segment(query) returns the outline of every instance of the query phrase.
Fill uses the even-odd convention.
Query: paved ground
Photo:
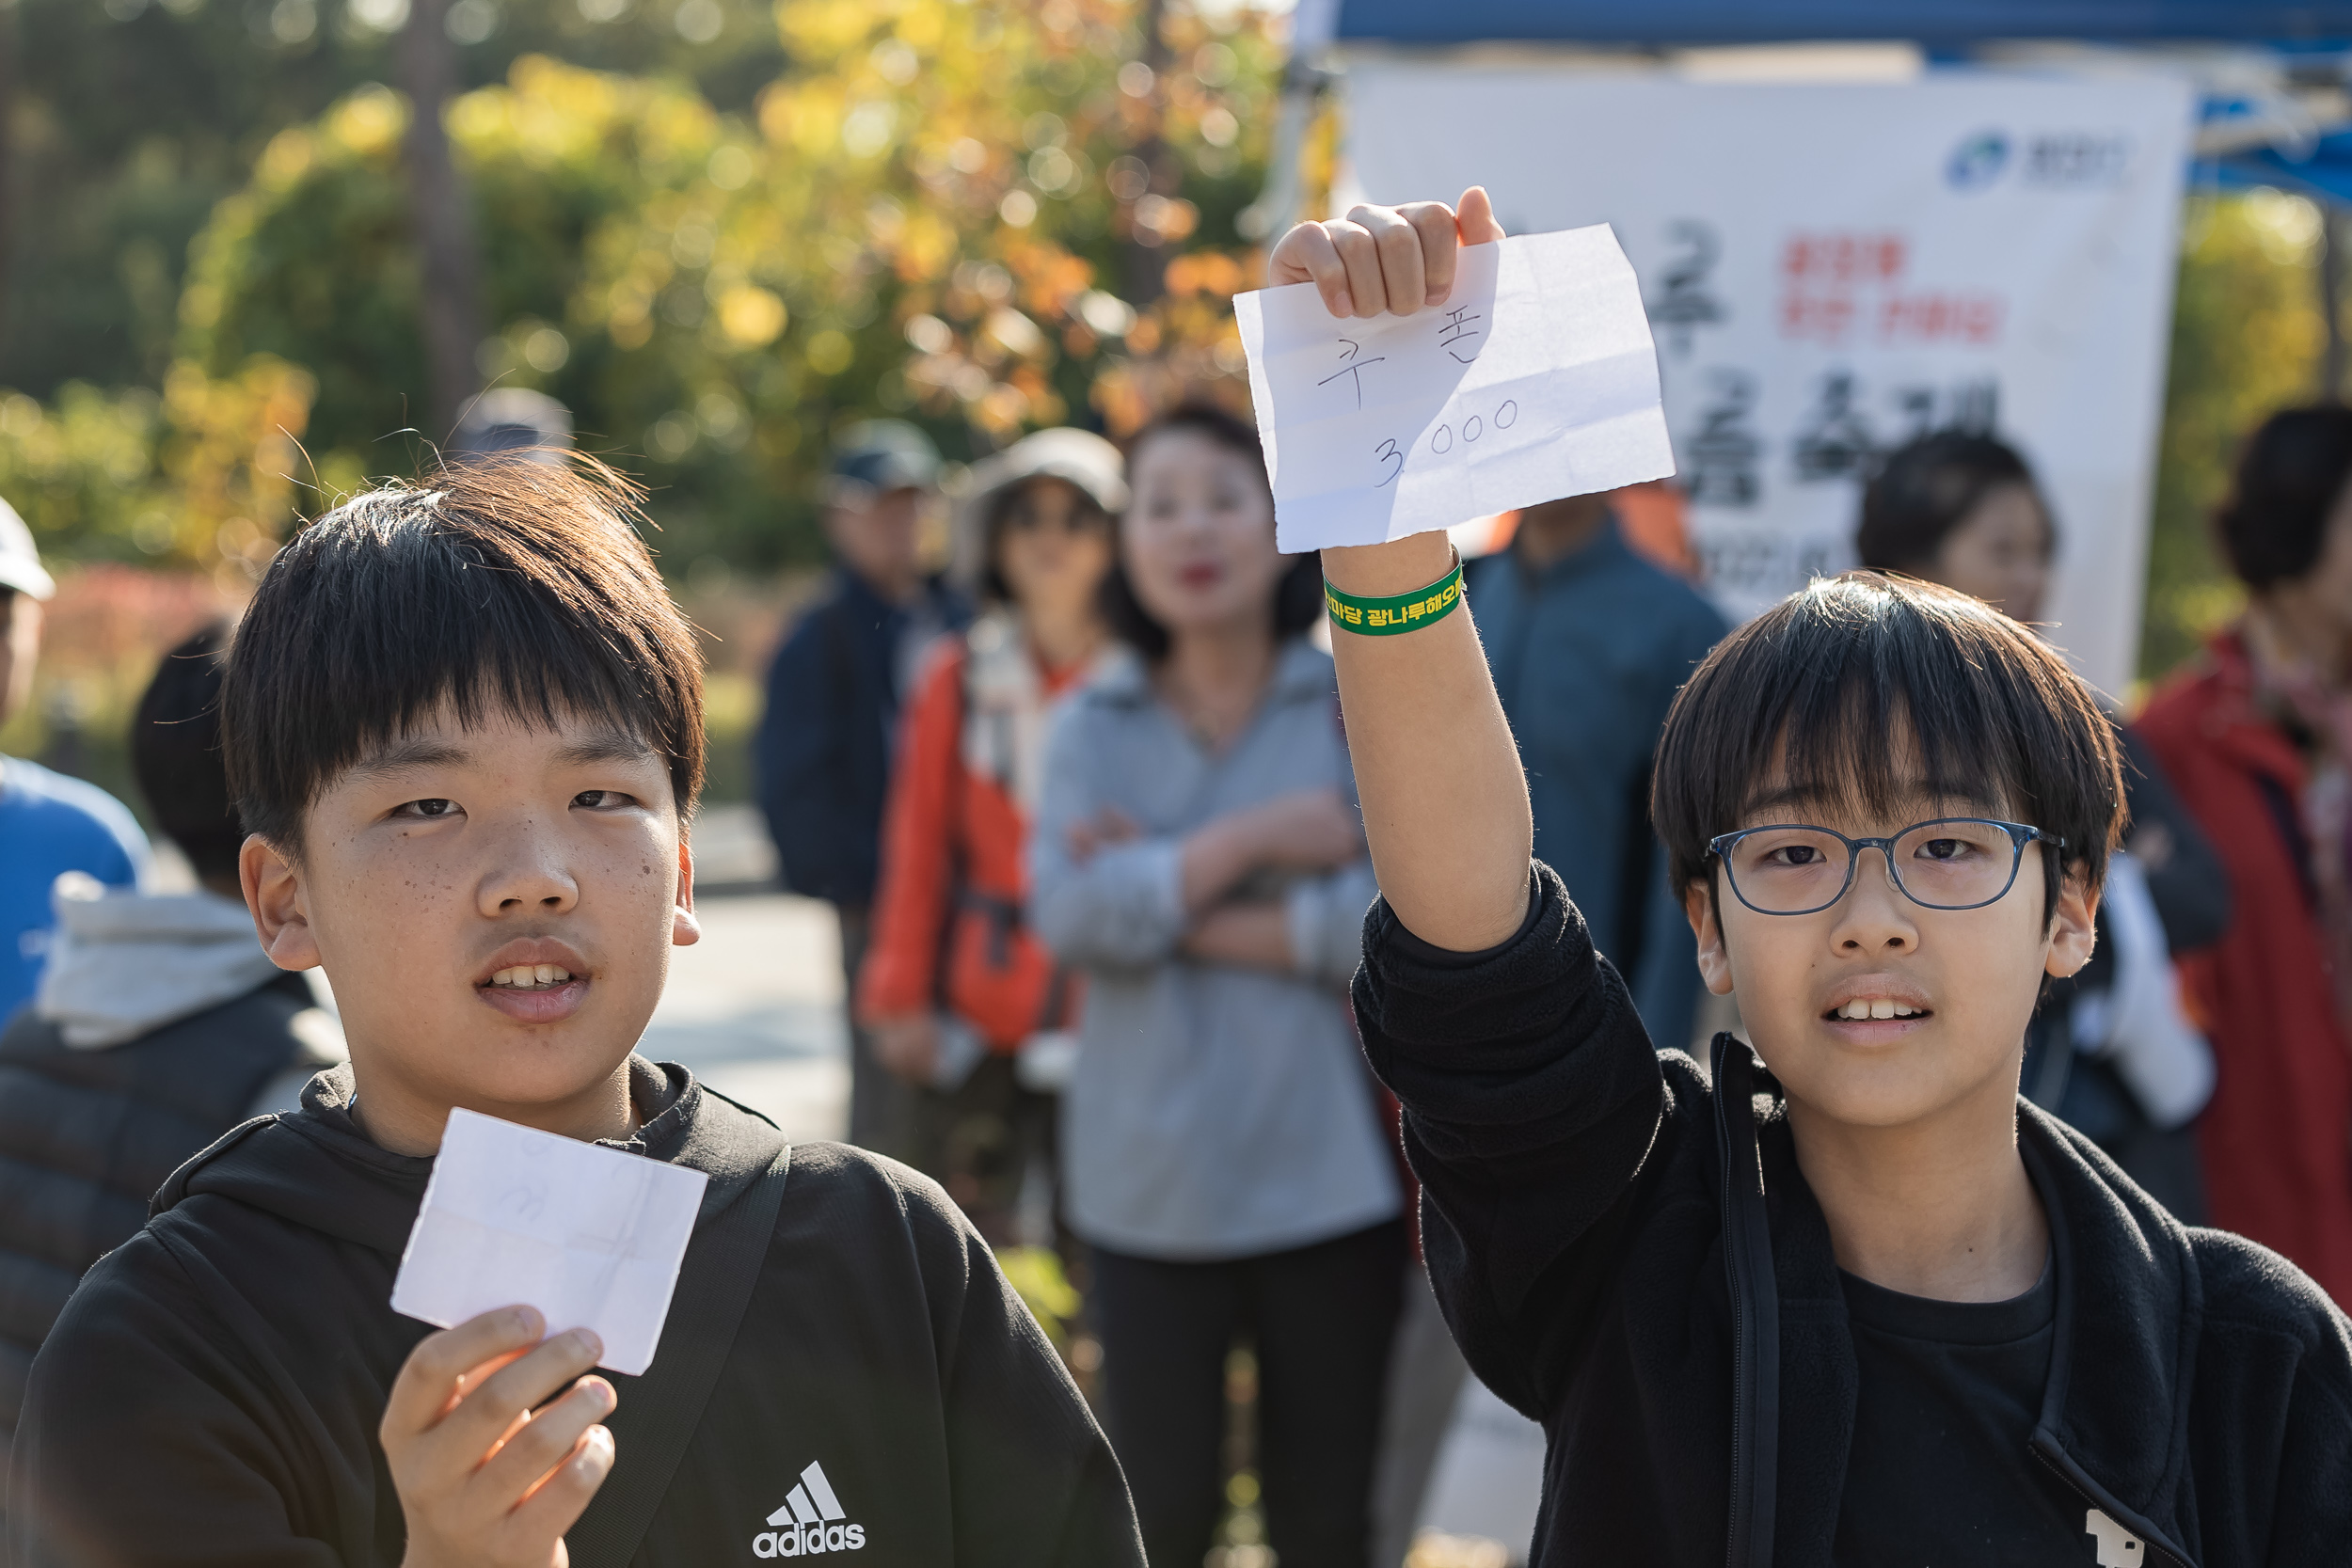
[[[670,980],[640,1048],[651,1057],[683,1063],[710,1086],[770,1116],[792,1140],[839,1137],[846,1126],[849,1079],[836,929],[830,908],[815,901],[771,894],[708,896],[698,902],[705,936],[696,945],[673,951]]]

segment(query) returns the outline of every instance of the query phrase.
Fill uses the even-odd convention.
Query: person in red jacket
[[[2342,1305],[2352,1306],[2352,409],[2332,405],[2276,413],[2250,438],[2217,523],[2220,540],[2251,597],[2244,616],[2155,696],[2138,726],[2229,868],[2235,919],[2221,942],[2181,963],[2216,1050],[2218,1083],[2201,1127],[2213,1222],[2279,1250],[2312,1275]]]
[[[1031,1167],[1052,1163],[1054,1094],[1074,1053],[1075,986],[1025,927],[1024,849],[1040,786],[1050,705],[1087,673],[1107,638],[1097,594],[1113,554],[1111,517],[1126,503],[1120,453],[1103,437],[1067,427],[1031,435],[982,467],[961,531],[959,565],[987,608],[967,632],[943,641],[903,721],[884,821],[881,876],[871,944],[859,975],[857,1007],[882,1063],[920,1089],[908,1142],[918,1164],[945,1185],[992,1242],[1046,1242],[1051,1206],[1019,1201]]]

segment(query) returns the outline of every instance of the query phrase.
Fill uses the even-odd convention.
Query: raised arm
[[[1364,636],[1335,628],[1333,641],[1344,722],[1379,889],[1395,916],[1417,937],[1440,948],[1473,952],[1502,943],[1518,931],[1528,911],[1532,818],[1519,759],[1466,608],[1404,636]],[[1483,188],[1472,187],[1455,210],[1435,201],[1394,209],[1357,206],[1344,220],[1297,226],[1277,245],[1269,263],[1270,285],[1313,281],[1335,316],[1408,315],[1442,303],[1454,283],[1456,246],[1502,237]],[[1396,595],[1433,583],[1453,568],[1453,553],[1443,532],[1429,532],[1380,545],[1323,550],[1326,579],[1343,593],[1366,596]]]

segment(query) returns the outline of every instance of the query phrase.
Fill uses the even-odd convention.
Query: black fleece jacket
[[[432,1162],[386,1152],[350,1120],[347,1068],[314,1079],[300,1113],[248,1122],[181,1169],[157,1196],[148,1227],[88,1273],[36,1361],[10,1475],[9,1531],[17,1568],[229,1565],[250,1568],[399,1563],[405,1522],[375,1433],[391,1380],[428,1325],[392,1314],[388,1299]],[[740,1330],[632,1562],[642,1568],[753,1562],[813,1464],[834,1494],[826,1513],[860,1528],[848,1567],[1142,1564],[1142,1553],[1120,1469],[1098,1426],[983,1243],[933,1182],[852,1148],[816,1143],[790,1148],[780,1210]],[[699,1229],[767,1172],[781,1141],[764,1120],[696,1085],[684,1069],[636,1060],[631,1084],[645,1126],[625,1147],[711,1176]],[[643,1439],[629,1377],[615,1376],[616,1482]],[[703,1289],[691,1258],[672,1307]]]
[[[1538,864],[1534,906],[1520,935],[1486,956],[1444,955],[1406,932],[1381,902],[1370,913],[1355,1001],[1371,1062],[1403,1102],[1406,1148],[1422,1181],[1427,1261],[1445,1314],[1472,1368],[1502,1398],[1547,1428],[1547,1477],[1532,1563],[1724,1565],[1734,1508],[1764,1518],[1760,1538],[1728,1554],[1754,1568],[1829,1568],[1847,1467],[1859,1375],[1826,1221],[1800,1174],[1777,1086],[1727,1037],[1726,1071],[1755,1091],[1718,1112],[1707,1075],[1684,1053],[1652,1050],[1615,972],[1598,957],[1556,876]],[[2032,1452],[2149,1547],[2145,1560],[2203,1568],[2338,1564],[2352,1560],[2352,1326],[2309,1278],[2275,1254],[2233,1234],[2184,1228],[2070,1129],[2020,1101],[2020,1146],[2051,1220],[2058,1295],[2054,1357]],[[1742,1252],[1751,1212],[1778,1326],[1760,1338],[1767,1396],[1776,1371],[1777,1417],[1734,1438],[1735,1384],[1753,1400],[1758,1368],[1735,1362],[1735,1291],[1725,1254]],[[1734,1499],[1734,1477],[1759,1462],[1761,1497]],[[1726,1162],[1718,1144],[1755,1153]]]

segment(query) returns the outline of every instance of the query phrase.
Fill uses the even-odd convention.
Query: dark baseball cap
[[[873,420],[853,424],[843,431],[834,445],[832,468],[834,479],[879,492],[906,488],[930,489],[937,485],[942,461],[933,442],[915,426],[897,420]]]
[[[466,408],[449,447],[453,454],[487,455],[515,451],[531,451],[548,454],[572,445],[573,428],[569,410],[554,398],[529,388],[502,388],[484,392]],[[550,454],[541,460],[555,461]]]

